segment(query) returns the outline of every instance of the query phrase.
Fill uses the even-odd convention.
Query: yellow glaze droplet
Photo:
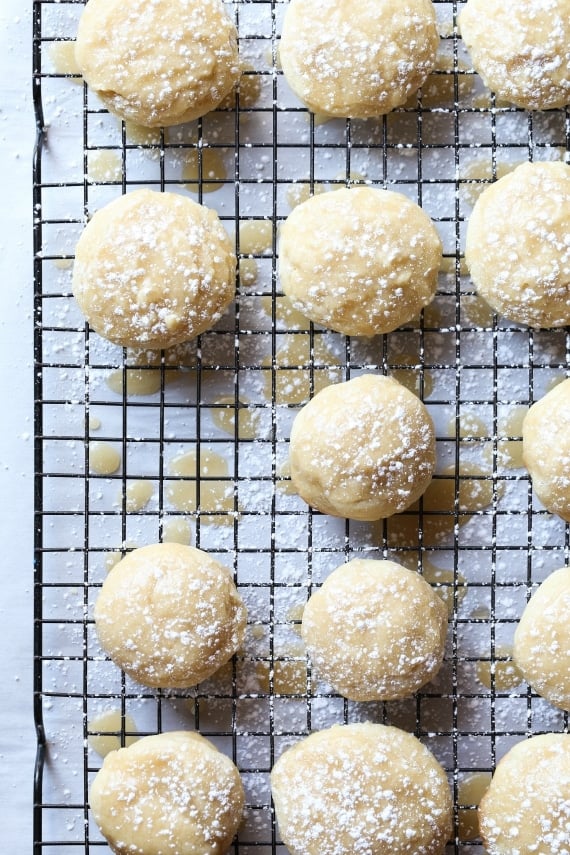
[[[123,558],[123,553],[119,551],[115,551],[107,554],[105,561],[105,569],[108,574],[119,562]]]
[[[125,502],[127,512],[135,512],[142,509],[147,505],[151,498],[153,493],[153,486],[151,482],[144,480],[137,480],[129,482],[126,488],[126,493]],[[122,503],[122,494],[119,494],[119,503]]]
[[[51,44],[49,50],[49,55],[52,63],[57,74],[72,75],[78,75],[78,77],[72,79],[72,82],[82,84],[83,80],[81,76],[81,71],[77,63],[75,55],[75,41],[56,41]]]
[[[191,545],[192,539],[191,529],[189,523],[183,519],[176,518],[165,521],[163,528],[163,534],[162,538],[163,542],[170,542],[179,543],[185,545]]]
[[[291,629],[295,634],[301,637],[301,623],[305,607],[305,603],[299,603],[289,608],[286,614],[286,620],[292,624]],[[304,646],[302,646],[302,651],[304,654]]]
[[[466,438],[471,437],[480,438],[489,437],[489,431],[483,419],[471,412],[463,412],[460,414],[459,427],[459,438]],[[455,436],[456,426],[456,421],[453,417],[448,423],[447,428],[447,434],[450,436]]]
[[[411,366],[407,368],[396,367],[389,370],[389,375],[395,379],[402,385],[415,394],[420,396],[422,371],[417,354],[409,353],[403,353],[398,355],[394,361],[404,366]],[[431,373],[424,369],[423,372],[423,398],[427,398],[432,394],[434,386],[433,377]]]
[[[306,201],[313,196],[320,195],[326,191],[325,185],[319,183],[315,183],[311,192],[311,187],[309,182],[305,183],[293,184],[288,187],[286,193],[287,202],[292,209]]]
[[[473,206],[483,191],[493,180],[493,167],[491,159],[486,160],[478,160],[472,161],[461,166],[459,176],[461,182],[473,182],[460,184],[460,194],[464,202],[469,205]],[[521,161],[513,162],[497,162],[496,167],[496,178],[499,179],[513,171],[523,162]]]
[[[281,661],[277,660],[274,664],[273,687],[274,693],[280,695],[294,695],[305,694],[307,689],[307,670],[305,662],[291,661]]]
[[[455,276],[456,272],[456,258],[452,256],[442,256],[442,259],[440,267],[440,272],[448,276]],[[461,258],[459,262],[459,275],[464,276],[468,275],[468,270],[464,258]],[[462,298],[466,300],[466,297]]]
[[[311,397],[311,372],[313,377],[313,395],[330,384],[342,381],[342,369],[333,367],[339,365],[339,361],[323,342],[321,336],[315,337],[313,348],[313,370],[311,371],[310,337],[305,335],[290,335],[283,346],[278,351],[275,358],[276,365],[275,378],[275,403],[279,405],[292,405],[304,403]],[[270,401],[272,397],[272,371],[263,372],[266,396]],[[262,366],[272,367],[272,357],[267,357],[262,360]]]
[[[460,808],[458,817],[459,833],[459,839],[464,842],[476,840],[479,836],[478,812],[477,808],[491,781],[491,772],[477,772],[469,775],[458,783],[458,803],[464,805],[473,805],[473,808]]]
[[[424,557],[422,566],[424,579],[434,586],[435,590],[447,606],[449,615],[454,614],[454,587],[456,591],[457,605],[461,602],[465,596],[467,591],[465,577],[458,571],[455,575],[452,570],[441,568],[432,563]]]
[[[261,299],[261,306],[268,317],[272,317],[273,306],[275,303],[275,319],[278,326],[288,330],[301,331],[309,331],[310,326],[310,322],[301,312],[294,308],[288,297],[284,296],[277,296],[275,299],[270,296],[263,296]]]
[[[107,182],[120,181],[122,176],[122,167],[121,158],[118,152],[111,150],[98,150],[88,152],[88,179],[92,182]]]
[[[169,474],[182,477],[189,480],[167,481],[166,496],[168,500],[177,510],[187,513],[195,513],[200,510],[200,519],[203,524],[232,525],[235,516],[234,503],[234,482],[228,479],[228,465],[222,457],[214,452],[202,449],[200,453],[200,504],[198,509],[198,494],[197,485],[198,481],[196,452],[192,451],[173,459],[168,466]]]
[[[477,661],[477,676],[480,682],[490,690],[492,686],[492,675],[494,675],[494,687],[496,691],[504,692],[514,689],[522,683],[524,678],[512,658],[512,647],[505,645],[497,645],[495,649],[495,661],[481,660]]]
[[[500,439],[497,445],[498,459],[500,464],[508,468],[523,468],[524,464],[522,454],[523,447],[522,440],[522,423],[528,411],[528,407],[524,406],[518,406],[512,408],[504,421],[500,425],[500,431],[502,435],[514,438],[512,439]]]
[[[124,545],[124,549],[107,553],[105,560],[105,568],[108,573],[113,567],[117,565],[127,552],[135,548],[138,545],[131,541],[127,541]]]
[[[134,145],[158,147],[161,143],[161,137],[160,128],[148,128],[131,121],[125,119],[125,130],[127,143]]]
[[[88,725],[88,742],[91,748],[102,757],[106,757],[110,752],[131,745],[139,739],[136,724],[133,718],[128,714],[122,719],[121,710],[109,710],[92,720]],[[124,722],[124,740],[120,740],[123,729]]]
[[[161,374],[160,369],[144,369],[130,368],[123,371],[122,369],[118,369],[110,373],[106,379],[107,384],[111,390],[117,394],[122,395],[126,383],[126,392],[127,396],[145,396],[154,394],[160,390],[161,384]]]
[[[388,543],[390,547],[418,546],[420,541],[420,524],[423,536],[422,540],[423,546],[438,546],[453,533],[455,524],[461,526],[466,524],[470,518],[469,514],[477,513],[490,505],[493,499],[493,482],[488,473],[476,464],[463,463],[460,471],[458,512],[455,516],[455,489],[454,466],[445,467],[431,483],[422,498],[423,512],[420,520],[419,510],[420,504],[416,503],[406,512],[391,517],[386,523],[388,530]],[[384,520],[372,524],[372,535],[375,543],[382,539],[384,528]],[[496,487],[497,495],[501,495],[503,488],[499,483]]]
[[[296,491],[291,480],[290,465],[288,458],[277,467],[276,476],[277,474],[276,487],[281,493],[288,495],[296,495]]]
[[[421,89],[421,99],[422,107],[449,107],[455,103],[455,96],[454,73],[455,65],[453,56],[445,53],[439,53],[437,57],[433,72],[428,76]],[[473,91],[475,83],[473,77],[459,74],[458,79],[459,99],[464,99]],[[413,93],[405,104],[406,108],[416,108],[419,94]],[[467,70],[467,64],[458,58],[457,67],[458,72]]]
[[[271,220],[241,220],[239,226],[239,252],[245,255],[260,255],[271,250],[272,246],[273,226]]]
[[[216,149],[201,148],[201,159],[197,149],[190,150],[185,156],[181,178],[185,182],[184,186],[191,192],[198,193],[200,188],[204,194],[219,191],[223,186],[222,182],[227,179],[227,171],[222,157]]]
[[[488,607],[484,606],[478,606],[473,610],[471,614],[471,618],[475,620],[488,620],[490,617],[490,611]]]
[[[239,258],[239,273],[241,286],[250,287],[256,283],[258,275],[258,266],[257,261],[253,258]]]
[[[61,270],[70,270],[73,266],[73,259],[64,257],[62,257],[53,259],[53,263],[55,267]]]
[[[112,474],[120,468],[121,462],[121,455],[114,447],[105,442],[100,442],[91,442],[89,446],[89,467],[91,472],[101,475],[107,475]]]
[[[218,406],[211,410],[213,420],[215,424],[231,436],[235,435],[235,413],[236,411],[234,398],[230,396],[223,396],[215,401]],[[238,437],[241,439],[256,439],[258,435],[259,419],[259,413],[254,409],[248,409],[246,400],[240,400],[238,410]]]
[[[287,661],[275,660],[273,667],[273,693],[279,695],[304,695],[307,690],[307,670],[305,661]],[[255,672],[261,694],[270,692],[269,663],[261,661],[256,663]]]
[[[475,327],[487,329],[492,327],[493,323],[493,310],[485,300],[477,295],[466,295],[461,298],[464,319],[464,323]]]

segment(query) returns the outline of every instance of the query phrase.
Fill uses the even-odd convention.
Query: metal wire
[[[238,93],[235,104],[201,119],[179,138],[163,131],[151,142],[132,141],[130,131],[107,114],[85,86],[56,70],[50,58],[51,44],[72,40],[83,0],[34,0],[33,77],[38,134],[34,163],[35,480],[35,646],[34,705],[38,742],[34,797],[34,854],[107,850],[88,812],[89,785],[101,761],[89,744],[98,712],[111,708],[119,713],[118,743],[125,744],[131,714],[141,735],[179,727],[198,728],[231,756],[242,772],[247,794],[246,817],[233,851],[281,852],[268,786],[270,766],[286,745],[316,728],[364,719],[396,724],[419,735],[447,768],[455,799],[455,835],[448,848],[453,853],[480,852],[480,843],[462,836],[462,781],[473,772],[490,771],[509,745],[531,732],[567,729],[567,719],[520,684],[504,687],[496,678],[522,608],[532,589],[549,571],[568,562],[569,528],[537,507],[526,472],[504,465],[504,442],[521,439],[507,430],[513,407],[530,405],[568,366],[570,339],[565,331],[529,331],[482,312],[461,263],[470,190],[494,180],[503,161],[550,158],[570,151],[570,117],[562,110],[536,115],[497,105],[471,70],[456,29],[459,3],[436,0],[445,62],[430,79],[439,97],[425,87],[414,102],[374,122],[343,121],[322,125],[289,94],[277,62],[284,2],[245,0],[232,5],[244,57],[251,62],[244,79],[254,78],[262,90],[256,102]],[[235,310],[174,360],[163,353],[156,364],[137,366],[132,354],[106,345],[87,327],[71,303],[69,271],[64,269],[86,217],[108,200],[139,185],[187,193],[180,163],[193,151],[198,159],[197,199],[218,209],[243,259],[240,222],[271,222],[270,246],[252,255],[259,268],[255,284],[239,281]],[[276,268],[279,226],[290,209],[285,191],[292,186],[342,186],[360,181],[406,193],[425,207],[440,229],[449,266],[432,307],[398,332],[367,342],[288,322],[282,311]],[[292,416],[323,380],[347,379],[370,368],[416,383],[436,422],[441,469],[435,479],[452,481],[452,500],[420,507],[373,527],[323,517],[286,492],[285,458]],[[189,693],[143,690],[103,658],[94,636],[91,612],[110,554],[164,538],[167,524],[182,517],[191,521],[193,542],[230,565],[249,609],[248,641],[227,672]],[[356,555],[393,557],[424,573],[450,602],[449,646],[443,673],[414,698],[401,703],[355,704],[333,694],[313,674],[296,637],[301,606],[333,567]],[[227,475],[195,477],[197,510],[185,516],[171,504],[169,488],[186,477],[173,475],[169,463],[183,451],[194,451],[198,465],[214,451],[227,462]],[[113,444],[123,461],[117,473],[101,476],[89,470],[94,441]],[[126,489],[133,479],[150,481],[154,495],[147,507],[130,511]],[[228,408],[257,417],[257,435],[244,434],[238,416],[225,432],[213,416]],[[214,511],[203,498],[210,482],[222,479],[229,487],[232,507]],[[158,377],[153,393],[136,397],[127,388],[132,369]],[[120,172],[101,179],[92,177],[94,153],[113,153]],[[486,506],[465,509],[463,496],[470,484],[489,491]],[[227,177],[209,177],[204,162],[207,152],[223,155]],[[119,370],[123,393],[112,392],[105,380]],[[482,175],[468,167],[484,160]],[[285,350],[299,345],[291,360]],[[489,686],[480,680],[487,666]]]

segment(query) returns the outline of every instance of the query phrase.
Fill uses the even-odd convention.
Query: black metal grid
[[[568,365],[570,339],[565,331],[528,331],[492,315],[483,317],[461,263],[467,215],[466,188],[493,180],[502,161],[552,158],[570,150],[570,116],[563,111],[530,114],[497,105],[470,68],[455,27],[461,3],[435,0],[442,29],[442,52],[447,58],[412,104],[374,122],[344,121],[321,125],[290,95],[278,66],[278,40],[285,3],[257,0],[232,4],[243,53],[262,90],[255,104],[238,93],[235,105],[205,117],[178,139],[163,131],[152,145],[132,142],[125,127],[108,115],[87,90],[53,69],[50,44],[73,39],[82,0],[34,0],[34,94],[39,136],[34,165],[35,479],[35,713],[38,735],[38,756],[34,792],[34,853],[71,853],[107,850],[88,813],[88,789],[100,761],[86,742],[99,709],[116,708],[121,714],[120,742],[126,739],[125,715],[133,714],[140,734],[181,726],[198,728],[234,757],[248,791],[246,820],[232,851],[283,852],[273,818],[267,777],[275,757],[295,738],[332,723],[369,719],[397,724],[419,735],[447,768],[455,799],[456,836],[447,849],[456,853],[481,851],[478,842],[459,838],[460,786],[466,774],[491,769],[509,745],[532,732],[567,729],[567,719],[521,685],[503,691],[497,686],[492,668],[501,661],[529,591],[549,572],[569,561],[568,527],[538,507],[525,471],[503,466],[502,443],[510,439],[503,422],[514,406],[531,404]],[[239,283],[235,309],[172,364],[167,355],[139,371],[158,372],[157,391],[145,397],[113,393],[104,383],[110,371],[119,370],[126,380],[133,356],[106,345],[86,327],[70,301],[69,272],[55,266],[70,257],[86,216],[115,196],[139,185],[184,192],[179,161],[189,151],[197,151],[200,173],[196,198],[217,209],[240,247],[239,222],[250,219],[271,222],[271,247],[255,256],[260,273],[254,286]],[[180,451],[219,452],[227,462],[234,517],[229,525],[212,525],[200,498],[211,477],[196,479],[198,510],[191,515],[194,545],[210,550],[229,566],[248,605],[250,622],[246,646],[229,671],[188,693],[143,691],[100,656],[90,616],[108,553],[159,540],[170,519],[182,515],[168,502],[169,462]],[[366,343],[307,326],[289,328],[281,315],[276,274],[277,228],[289,211],[285,191],[293,184],[346,184],[354,180],[401,191],[421,203],[439,226],[449,267],[434,303],[414,325]],[[371,369],[414,379],[436,422],[440,462],[451,466],[453,501],[406,513],[375,526],[333,520],[312,512],[282,489],[289,428],[296,409],[313,393],[325,371],[335,381]],[[355,554],[392,557],[433,575],[432,562],[444,572],[434,578],[451,602],[448,656],[442,674],[415,698],[398,704],[354,704],[332,694],[313,677],[294,634],[300,606],[331,569]],[[242,436],[237,417],[231,435],[215,427],[211,417],[229,404],[258,416],[258,437]],[[118,475],[89,474],[89,447],[95,441],[112,442],[123,460]],[[211,149],[223,155],[228,169],[218,192],[204,193],[204,152]],[[133,478],[152,482],[153,503],[134,514],[127,510],[126,486]],[[115,154],[120,174],[104,181],[89,179],[90,155],[101,150]],[[462,510],[459,490],[472,481],[490,486],[489,503],[475,512]],[[305,350],[288,365],[282,349],[302,340]],[[478,662],[492,665],[490,689],[476,678]],[[466,435],[460,426],[469,413],[484,422]],[[474,159],[486,162],[485,178],[468,171]],[[290,381],[299,393],[293,404],[283,388]],[[404,520],[418,529],[412,543]],[[89,421],[94,414],[102,421],[99,431]]]

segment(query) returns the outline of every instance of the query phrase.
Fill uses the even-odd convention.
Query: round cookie
[[[382,115],[405,103],[410,96],[419,89],[434,66],[439,40],[434,9],[430,0],[403,0],[397,4],[389,0],[361,0],[357,3],[347,0],[291,0],[284,17],[280,47],[280,57],[285,77],[294,93],[314,112],[336,117],[369,117]]]
[[[442,256],[442,244],[434,225],[421,208],[400,193],[361,187],[313,196],[295,208],[282,226],[279,251],[279,274],[282,288],[295,307],[311,320],[344,334],[368,336],[390,332],[413,318],[434,298]]]
[[[487,852],[494,855],[565,855],[569,852],[570,806],[570,738],[568,734],[555,733],[536,736],[516,744],[499,762],[489,787],[479,805],[479,828]]]
[[[435,465],[435,435],[432,421],[424,405],[415,395],[393,379],[381,375],[366,374],[349,381],[324,388],[297,414],[292,427],[290,439],[290,468],[293,487],[308,504],[324,513],[353,519],[370,521],[388,517],[407,508],[423,494],[431,480]]]
[[[377,724],[365,723],[333,727],[310,735],[282,754],[271,771],[271,787],[281,836],[292,855],[359,855],[438,855],[443,852],[451,832],[452,800],[445,773],[430,751],[413,736],[397,728]]]
[[[393,562],[384,560],[355,559],[336,569],[312,595],[305,607],[302,620],[302,636],[318,676],[332,685],[335,690],[349,699],[359,701],[400,699],[413,694],[436,675],[442,665],[447,628],[447,608],[431,587],[420,575]]]
[[[90,806],[96,822],[114,853],[126,855],[225,855],[242,819],[244,804],[244,793],[238,770],[229,758],[219,752],[213,744],[197,733],[177,731],[142,738],[131,745],[108,754],[94,780],[90,792]]]
[[[142,189],[117,198],[94,214],[78,241],[73,272],[73,292],[79,306],[89,323],[100,335],[121,346],[162,349],[190,340],[213,325],[234,297],[236,261],[231,241],[215,212],[181,195],[170,193],[160,193]]]
[[[169,126],[190,121],[202,116],[217,107],[240,77],[236,29],[218,0],[89,0],[80,18],[75,49],[76,62],[86,82],[110,111],[121,118],[148,127]]]
[[[562,107],[570,102],[570,0],[510,0],[505,4],[490,0],[469,0],[458,18],[463,40],[471,54],[473,65],[485,83],[500,98],[528,110],[543,110]]]
[[[544,506],[551,512],[570,522],[570,479],[568,475],[570,468],[570,377],[556,386],[530,408],[523,421],[522,432],[523,444],[523,461],[531,476],[533,489]]]
[[[171,542],[142,547],[126,555],[110,572],[104,582],[94,608],[96,630],[101,645],[115,663],[137,681],[147,686],[169,688],[193,686],[210,676],[231,658],[243,642],[246,623],[246,610],[228,570],[201,550]]]
[[[565,567],[552,573],[540,586],[525,607],[515,634],[513,651],[515,662],[525,678],[536,692],[556,706],[570,711],[570,567]]]
[[[465,257],[473,281],[480,295],[499,313],[513,321],[535,327],[558,327],[570,324],[570,166],[560,162],[536,162],[523,164],[485,189],[476,202],[467,229]]]

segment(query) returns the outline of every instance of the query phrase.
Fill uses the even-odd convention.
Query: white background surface
[[[0,0],[0,185],[2,192],[0,235],[0,265],[2,296],[0,316],[0,487],[3,505],[0,517],[3,570],[0,600],[0,680],[5,692],[0,708],[0,855],[28,855],[32,850],[32,790],[35,743],[32,710],[33,558],[33,345],[32,182],[32,157],[34,138],[34,121],[31,94],[32,0]],[[521,520],[520,543],[527,544],[527,517],[507,517],[512,531],[505,535],[507,543],[515,542],[514,524]],[[523,398],[527,385],[525,375],[522,391],[508,388],[509,395]],[[564,544],[564,536],[557,529],[550,543]],[[534,704],[535,721],[540,729],[540,704]],[[466,640],[464,649],[472,658],[481,651],[469,648]],[[522,698],[521,708],[525,723],[527,711],[526,698]],[[523,483],[524,503],[526,509],[526,487]],[[527,574],[524,562],[521,572]]]
[[[0,185],[1,189],[0,266],[2,297],[0,321],[0,491],[2,506],[0,531],[3,568],[0,601],[0,684],[4,688],[0,710],[0,798],[2,821],[1,850],[14,855],[32,852],[32,782],[35,747],[32,712],[33,552],[33,419],[32,330],[33,282],[31,216],[32,210],[32,157],[34,137],[34,122],[31,95],[32,3],[20,0],[0,0]]]

